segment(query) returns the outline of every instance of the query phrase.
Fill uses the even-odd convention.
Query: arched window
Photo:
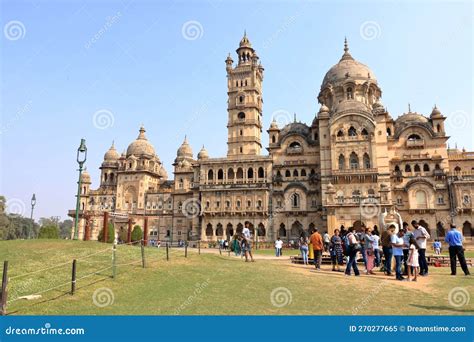
[[[394,172],[400,172],[400,168],[399,165],[396,165],[394,170],[396,171]]]
[[[435,164],[435,170],[440,170],[440,168],[439,164]]]
[[[86,188],[84,185],[82,193],[85,194],[86,192]]]
[[[352,198],[354,202],[359,203],[360,201],[360,190],[356,190],[352,192]]]
[[[108,175],[106,172],[104,175],[104,182],[107,182],[108,176]]]
[[[345,158],[343,154],[342,154],[339,156],[338,163],[339,170],[344,170],[345,168]]]
[[[181,211],[182,209],[182,202],[180,202],[182,201],[178,202],[178,210]]]
[[[239,131],[239,135],[242,136],[243,135],[243,131],[241,128]]]
[[[415,164],[414,169],[415,172],[421,172],[420,166],[417,164]]]
[[[282,177],[280,170],[278,170],[276,175],[278,176],[276,177]]]
[[[286,229],[284,224],[282,223],[281,222],[280,227],[278,233],[279,236],[282,237],[286,237]]]
[[[221,223],[218,223],[216,229],[216,236],[223,236],[224,234],[224,232],[223,227]]]
[[[340,129],[337,133],[337,137],[343,137],[344,135],[343,131],[341,130]]]
[[[456,172],[461,172],[461,168],[458,166],[456,166],[454,170]]]
[[[366,169],[370,169],[371,168],[371,164],[369,155],[366,152],[363,157],[363,160],[364,166]]]
[[[386,133],[387,131],[387,136],[391,136],[391,129],[389,128],[387,128]]]
[[[288,170],[286,170],[285,173],[285,177],[291,177],[291,172]]]
[[[239,112],[238,115],[238,119],[245,119],[245,113],[243,112]]]
[[[420,209],[426,209],[427,207],[427,199],[426,192],[422,190],[418,190],[415,194],[417,208]]]
[[[258,170],[258,178],[264,178],[264,171],[263,167],[259,167]]]
[[[306,177],[307,173],[306,175],[306,170],[304,169],[301,170],[301,175],[302,177]]]
[[[374,198],[375,196],[375,190],[371,188],[369,189],[368,190],[368,197],[370,198]]]
[[[236,174],[237,179],[243,179],[243,169],[239,167],[237,170],[237,176]]]
[[[353,89],[350,87],[348,87],[346,91],[347,93],[347,99],[350,100],[348,99],[353,99]]]
[[[213,229],[212,224],[209,223],[206,228],[206,231],[205,232],[207,237],[213,236]]]
[[[235,176],[233,168],[229,168],[227,174],[227,178],[230,179],[234,179],[234,175]]]
[[[272,143],[275,143],[276,142],[276,138],[275,135],[272,135]]]
[[[354,152],[352,152],[350,156],[350,165],[351,169],[358,169],[359,167],[359,162],[357,154]]]
[[[314,133],[313,138],[314,140],[318,140],[318,134],[316,133]]]
[[[427,172],[430,171],[430,168],[428,164],[424,164],[423,169],[423,171]]]
[[[299,171],[295,169],[293,172],[293,177],[298,177],[299,176],[298,172]]]
[[[293,142],[288,146],[291,148],[301,148],[301,144],[299,142],[295,141]]]
[[[264,226],[263,223],[258,224],[257,235],[262,237],[266,235],[266,231]]]
[[[293,193],[291,196],[291,203],[293,208],[299,208],[300,206],[300,197],[298,193]]]
[[[253,172],[253,168],[249,168],[247,172],[247,177],[248,179],[252,179],[254,174]]]
[[[421,137],[417,134],[411,134],[408,138],[409,141],[412,141],[421,140]]]
[[[110,182],[113,183],[114,179],[114,175],[112,172],[110,175]]]
[[[240,153],[243,153],[243,147],[239,147],[241,148],[239,149]]]
[[[368,132],[367,129],[364,128],[361,132],[361,135],[366,136],[368,136]]]
[[[437,132],[441,132],[441,128],[440,124],[437,124],[436,129],[437,127]]]
[[[348,131],[348,135],[352,137],[357,136],[357,132],[355,128],[352,126],[351,126]]]
[[[228,200],[226,200],[226,208],[230,208],[231,202]]]
[[[239,102],[242,103],[244,102],[244,96],[240,95],[242,96],[239,96]]]
[[[218,170],[217,179],[219,180],[223,180],[224,176],[223,170],[221,169]]]
[[[405,167],[405,172],[411,172],[411,167],[408,163]]]
[[[213,174],[213,170],[212,169],[208,171],[208,181],[213,181],[213,176],[214,178]]]

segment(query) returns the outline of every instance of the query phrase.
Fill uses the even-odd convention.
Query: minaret
[[[259,155],[261,151],[262,113],[262,89],[263,73],[264,69],[258,61],[259,59],[245,33],[236,51],[238,56],[238,65],[233,69],[233,61],[229,54],[226,60],[226,66],[228,83],[228,156],[247,155]]]

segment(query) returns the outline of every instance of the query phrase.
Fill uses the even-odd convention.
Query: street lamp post
[[[87,155],[87,148],[85,144],[85,139],[81,139],[81,142],[79,147],[77,151],[77,162],[79,165],[79,172],[78,187],[76,205],[75,221],[74,236],[74,240],[78,240],[78,224],[79,214],[80,204],[81,182],[81,177],[84,163],[85,163]]]
[[[33,215],[34,207],[36,204],[36,198],[35,194],[33,194],[31,200],[31,217],[30,215],[31,223],[31,227],[28,233],[28,237],[26,238],[30,239],[31,237],[31,233],[34,228]]]

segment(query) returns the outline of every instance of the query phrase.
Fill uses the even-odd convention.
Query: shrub
[[[115,239],[115,232],[114,227],[112,223],[109,223],[108,228],[108,233],[107,231],[108,236],[107,241],[109,243],[113,243]],[[99,233],[98,237],[98,241],[103,241],[103,235],[104,233],[103,228]]]
[[[39,233],[38,238],[43,239],[59,239],[59,230],[57,226],[51,225],[49,226],[45,226],[41,227]]]
[[[135,225],[133,229],[131,234],[131,238],[132,242],[140,241],[141,240],[143,235],[141,227],[139,225]]]

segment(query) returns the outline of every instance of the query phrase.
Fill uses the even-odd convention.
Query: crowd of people
[[[375,275],[375,269],[380,267],[380,271],[389,276],[395,275],[396,279],[400,281],[417,281],[419,276],[426,277],[430,273],[426,253],[427,245],[430,235],[426,228],[421,225],[417,221],[413,220],[410,225],[404,222],[400,230],[393,223],[380,233],[377,228],[364,227],[357,231],[352,227],[346,230],[343,226],[339,229],[335,229],[332,237],[325,231],[322,236],[315,228],[308,237],[304,232],[300,235],[299,244],[303,264],[309,265],[310,248],[313,252],[313,262],[317,271],[321,270],[321,262],[323,251],[329,252],[331,259],[332,271],[343,272],[349,277],[353,272],[355,276],[361,275],[357,262],[360,256],[363,262],[365,274],[370,275]],[[464,255],[463,240],[462,234],[457,230],[456,226],[452,224],[445,238],[449,248],[451,275],[456,275],[457,259],[465,275],[470,275]],[[433,244],[433,250],[438,256],[441,252],[442,244],[437,238]],[[275,242],[276,255],[281,256],[282,243],[279,237]],[[392,260],[396,261],[393,269]],[[382,254],[384,259],[382,264]]]

